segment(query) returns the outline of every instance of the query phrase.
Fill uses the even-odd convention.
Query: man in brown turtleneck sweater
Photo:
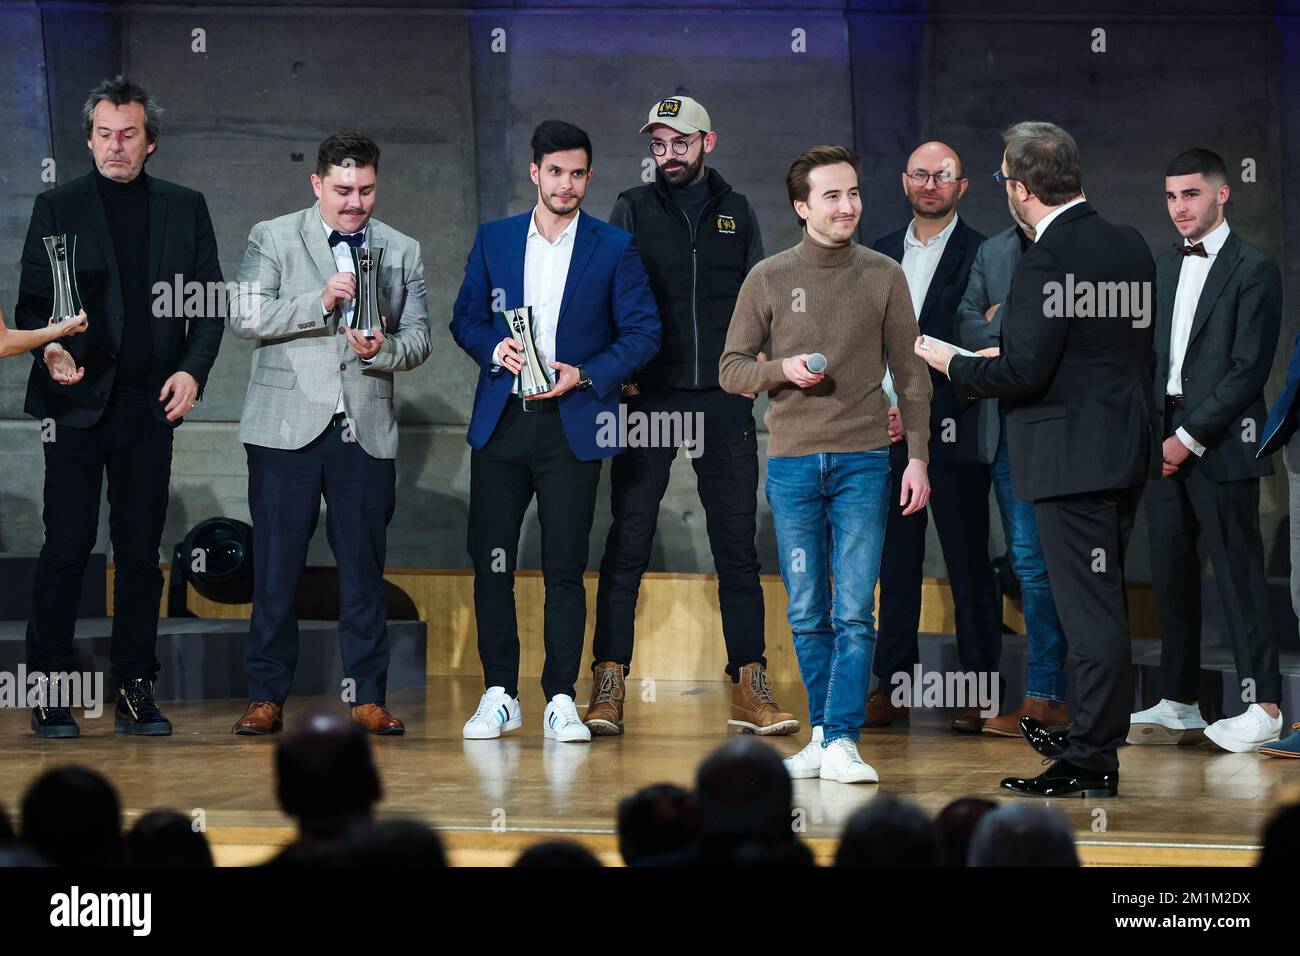
[[[842,146],[821,146],[803,152],[787,174],[787,193],[806,233],[800,244],[759,263],[742,284],[719,368],[720,386],[732,393],[767,391],[768,458],[766,492],[771,506],[796,653],[808,693],[812,742],[785,763],[793,778],[814,777],[848,783],[878,781],[878,775],[857,753],[875,635],[873,605],[887,516],[890,481],[888,419],[889,403],[881,386],[887,361],[893,373],[910,453],[899,500],[908,514],[924,508],[930,494],[927,470],[930,378],[912,350],[918,331],[906,280],[899,264],[852,241],[861,213],[855,154]]]

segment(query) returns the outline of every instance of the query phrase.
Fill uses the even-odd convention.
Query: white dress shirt
[[[355,269],[350,252],[350,246],[345,242],[341,242],[330,248],[338,271],[355,274]],[[355,305],[354,301],[341,302],[343,326],[347,327],[353,316]],[[335,414],[345,412],[345,406],[343,393],[341,385]],[[322,218],[321,222],[326,238],[327,244],[331,234],[335,231]],[[355,235],[341,233],[341,235]]]
[[[1205,258],[1192,255],[1184,256],[1180,267],[1173,309],[1169,350],[1169,374],[1166,386],[1166,394],[1172,396],[1183,395],[1182,368],[1199,299],[1209,272],[1230,232],[1226,219],[1201,240],[1207,254]],[[1180,426],[1175,432],[1183,444],[1198,456],[1203,456],[1206,448]],[[1184,246],[1193,245],[1185,237]]]
[[[904,236],[904,251],[901,265],[908,285],[914,312],[919,327],[920,314],[938,265],[958,221],[958,217],[955,213],[948,225],[927,243],[923,243],[916,235],[915,218],[909,225]],[[898,405],[891,372],[887,366],[882,385],[892,407]]]
[[[524,305],[531,307],[531,313],[534,341],[539,359],[554,378],[554,372],[548,365],[555,360],[556,332],[579,220],[582,215],[579,211],[552,244],[538,229],[535,210],[531,217],[526,242],[523,282]],[[494,363],[500,365],[500,344],[492,355]],[[517,375],[511,393],[518,394],[519,385]]]
[[[1081,203],[1086,201],[1086,197],[1081,194],[1080,196],[1055,208],[1051,212],[1046,215],[1034,226],[1035,232],[1034,243],[1038,242],[1049,225],[1065,211]]]

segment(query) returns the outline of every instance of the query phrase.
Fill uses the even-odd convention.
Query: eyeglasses
[[[1009,177],[998,170],[993,173],[993,180],[1000,186],[1004,186],[1008,182],[1019,182],[1020,180],[1014,177]]]
[[[672,152],[676,155],[684,155],[689,149],[692,144],[690,139],[674,139],[671,143]],[[652,140],[650,144],[650,150],[656,156],[664,156],[667,152],[667,146],[662,140]],[[701,140],[704,134],[701,132]]]
[[[950,185],[962,177],[958,177],[949,170],[943,170],[932,174],[922,170],[918,170],[913,172],[905,174],[912,183],[918,187],[925,187],[933,177],[936,187],[942,187]]]

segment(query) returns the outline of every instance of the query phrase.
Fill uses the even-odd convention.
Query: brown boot
[[[909,706],[895,706],[888,695],[878,691],[870,694],[867,699],[866,706],[866,719],[862,727],[867,728],[886,726],[893,722],[911,719]]]
[[[592,694],[584,722],[593,735],[620,735],[623,731],[623,706],[625,698],[625,682],[622,664],[615,662],[597,662],[593,670],[593,685]]]
[[[1063,729],[1069,722],[1066,704],[1052,702],[1044,699],[1026,696],[1018,710],[1010,714],[1002,715],[986,720],[983,725],[982,732],[993,735],[1020,738],[1019,720],[1023,716],[1031,716],[1050,730]]]
[[[405,729],[403,722],[392,714],[383,703],[370,703],[353,706],[351,710],[351,721],[358,723],[369,733],[377,735],[404,735]]]
[[[981,708],[973,707],[962,710],[952,723],[951,728],[953,732],[961,734],[980,734],[986,719],[981,715]]]
[[[780,710],[773,699],[764,668],[759,662],[741,666],[738,676],[738,682],[734,685],[728,726],[738,728],[743,732],[765,735],[789,735],[797,732],[801,724],[792,714]]]
[[[244,714],[232,729],[232,733],[239,735],[264,735],[278,732],[282,727],[282,706],[269,701],[252,701],[248,705]]]

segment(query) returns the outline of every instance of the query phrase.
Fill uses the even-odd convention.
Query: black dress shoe
[[[170,721],[161,714],[154,700],[152,681],[144,678],[123,681],[120,687],[115,716],[115,731],[135,735],[160,736],[172,735],[173,730]]]
[[[1018,724],[1021,733],[1033,749],[1042,756],[1052,759],[1060,759],[1066,751],[1067,731],[1050,729],[1035,718],[1026,715],[1021,717]]]
[[[32,732],[41,737],[54,738],[79,738],[79,727],[68,708],[56,707],[39,707],[33,707],[31,725]]]
[[[1102,772],[1078,767],[1064,760],[1059,760],[1038,776],[1031,778],[1006,778],[1001,783],[1002,788],[1023,796],[1056,797],[1079,796],[1085,798],[1109,798],[1118,796],[1118,771]]]

